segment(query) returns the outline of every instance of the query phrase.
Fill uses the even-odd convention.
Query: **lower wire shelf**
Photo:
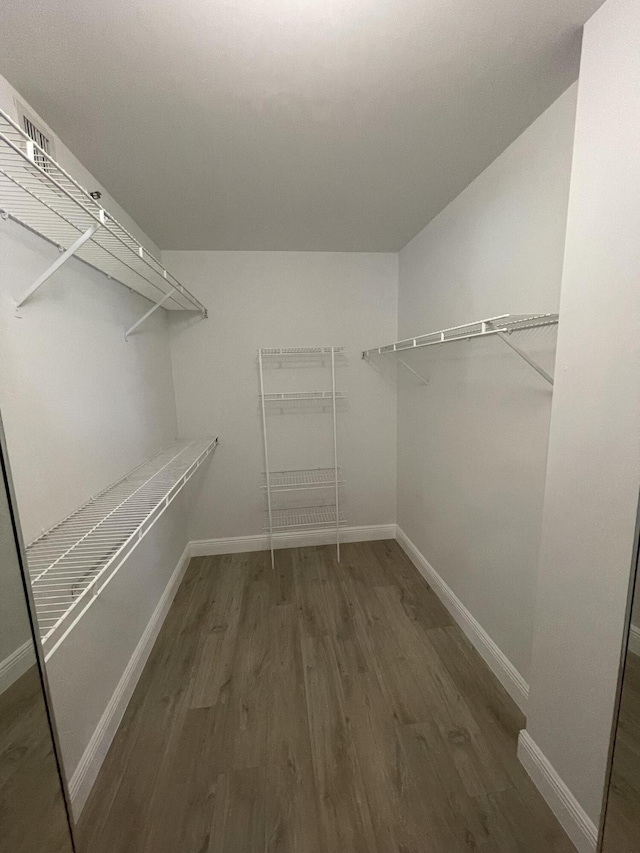
[[[269,476],[269,486],[272,491],[296,491],[333,488],[336,482],[336,472],[334,468],[316,468],[312,469],[295,469],[279,471],[270,471]],[[339,468],[337,474],[338,485],[342,486],[345,482]],[[263,473],[264,482],[263,489],[267,489],[266,473]]]
[[[289,529],[303,527],[308,528],[335,527],[337,522],[341,525],[347,524],[343,512],[339,512],[339,519],[336,518],[336,509],[335,505],[300,507],[272,510],[272,530]],[[265,529],[269,529],[268,524]]]
[[[218,438],[189,441],[180,441],[140,465],[30,544],[25,550],[41,639],[46,660],[52,655],[139,543],[192,476],[218,445]]]

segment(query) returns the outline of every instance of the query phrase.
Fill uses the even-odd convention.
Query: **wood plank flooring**
[[[524,719],[395,541],[344,545],[340,565],[329,546],[278,551],[275,573],[265,552],[193,559],[77,827],[80,853],[463,853],[571,853],[574,849],[516,759],[516,738]]]

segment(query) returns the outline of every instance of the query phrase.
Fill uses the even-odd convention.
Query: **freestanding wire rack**
[[[259,348],[258,353],[264,460],[265,464],[263,488],[266,493],[266,510],[272,568],[276,568],[274,543],[277,536],[287,531],[315,530],[335,528],[337,559],[340,560],[340,527],[346,522],[340,504],[340,490],[344,483],[338,460],[337,402],[345,398],[345,394],[336,390],[336,360],[344,357],[344,347],[304,347],[300,348]],[[269,415],[278,413],[283,414],[294,411],[300,414],[331,414],[332,428],[333,465],[326,467],[272,470],[270,465],[268,429]],[[265,392],[265,368],[268,364],[286,370],[301,367],[330,367],[331,390]],[[302,494],[304,505],[277,507],[278,497],[284,494]],[[321,497],[312,499],[305,497],[308,493],[324,495],[324,503]]]

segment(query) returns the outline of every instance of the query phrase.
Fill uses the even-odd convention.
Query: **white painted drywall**
[[[552,388],[499,340],[492,340],[456,343],[407,354],[407,361],[431,381],[427,388],[403,372],[398,397],[398,524],[527,680],[533,627],[533,606]],[[431,223],[402,250],[399,257],[399,334],[401,338],[500,314],[556,311],[558,306],[566,220],[576,95],[573,85]],[[518,342],[552,369],[555,330],[518,334]]]
[[[587,24],[584,35],[560,312],[561,316],[546,480],[527,731],[596,825],[599,820],[628,591],[640,477],[640,159],[638,152],[640,117],[640,5],[637,0],[608,0]]]
[[[257,347],[300,346],[345,346],[349,365],[337,370],[337,387],[349,394],[346,409],[338,418],[340,459],[347,481],[347,521],[349,525],[387,524],[395,521],[396,386],[360,358],[363,347],[395,339],[397,308],[397,255],[387,254],[271,252],[164,252],[163,261],[210,307],[210,319],[195,324],[171,317],[172,353],[180,436],[189,437],[220,433],[221,441],[213,468],[207,473],[201,499],[191,516],[190,539],[206,539],[262,533],[264,497],[259,488],[264,467],[259,402]],[[299,468],[326,464],[332,460],[330,415],[273,415],[269,420],[272,445],[271,467]],[[330,389],[330,374],[303,369],[294,371],[269,370],[267,391],[303,389]]]
[[[57,250],[12,221],[0,222],[0,400],[24,537],[27,543],[153,453],[172,442],[177,432],[167,325],[164,312],[156,312],[142,330],[125,342],[124,331],[148,309],[149,302],[73,259],[54,275],[22,309],[21,320],[15,317],[14,300],[56,257]]]
[[[24,538],[28,542],[151,455],[172,443],[178,433],[166,312],[159,311],[126,343],[123,332],[149,308],[150,302],[74,259],[65,264],[22,309],[22,319],[15,318],[13,301],[58,256],[55,248],[13,222],[0,220],[0,401]],[[185,503],[176,501],[158,522],[153,531],[49,662],[48,670],[67,774],[73,773],[156,606],[187,540]],[[90,188],[96,186],[56,138],[56,156]],[[147,245],[154,246],[105,195],[104,202]],[[0,105],[13,113],[14,93],[0,80]]]

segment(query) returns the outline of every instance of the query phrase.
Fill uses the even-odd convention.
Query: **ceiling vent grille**
[[[51,164],[48,158],[53,158],[53,146],[51,141],[37,126],[27,115],[23,114],[22,119],[25,132],[36,144],[41,150],[35,149],[34,156],[36,165],[40,167],[43,171],[48,172],[51,170]],[[43,150],[48,157],[43,154]]]

